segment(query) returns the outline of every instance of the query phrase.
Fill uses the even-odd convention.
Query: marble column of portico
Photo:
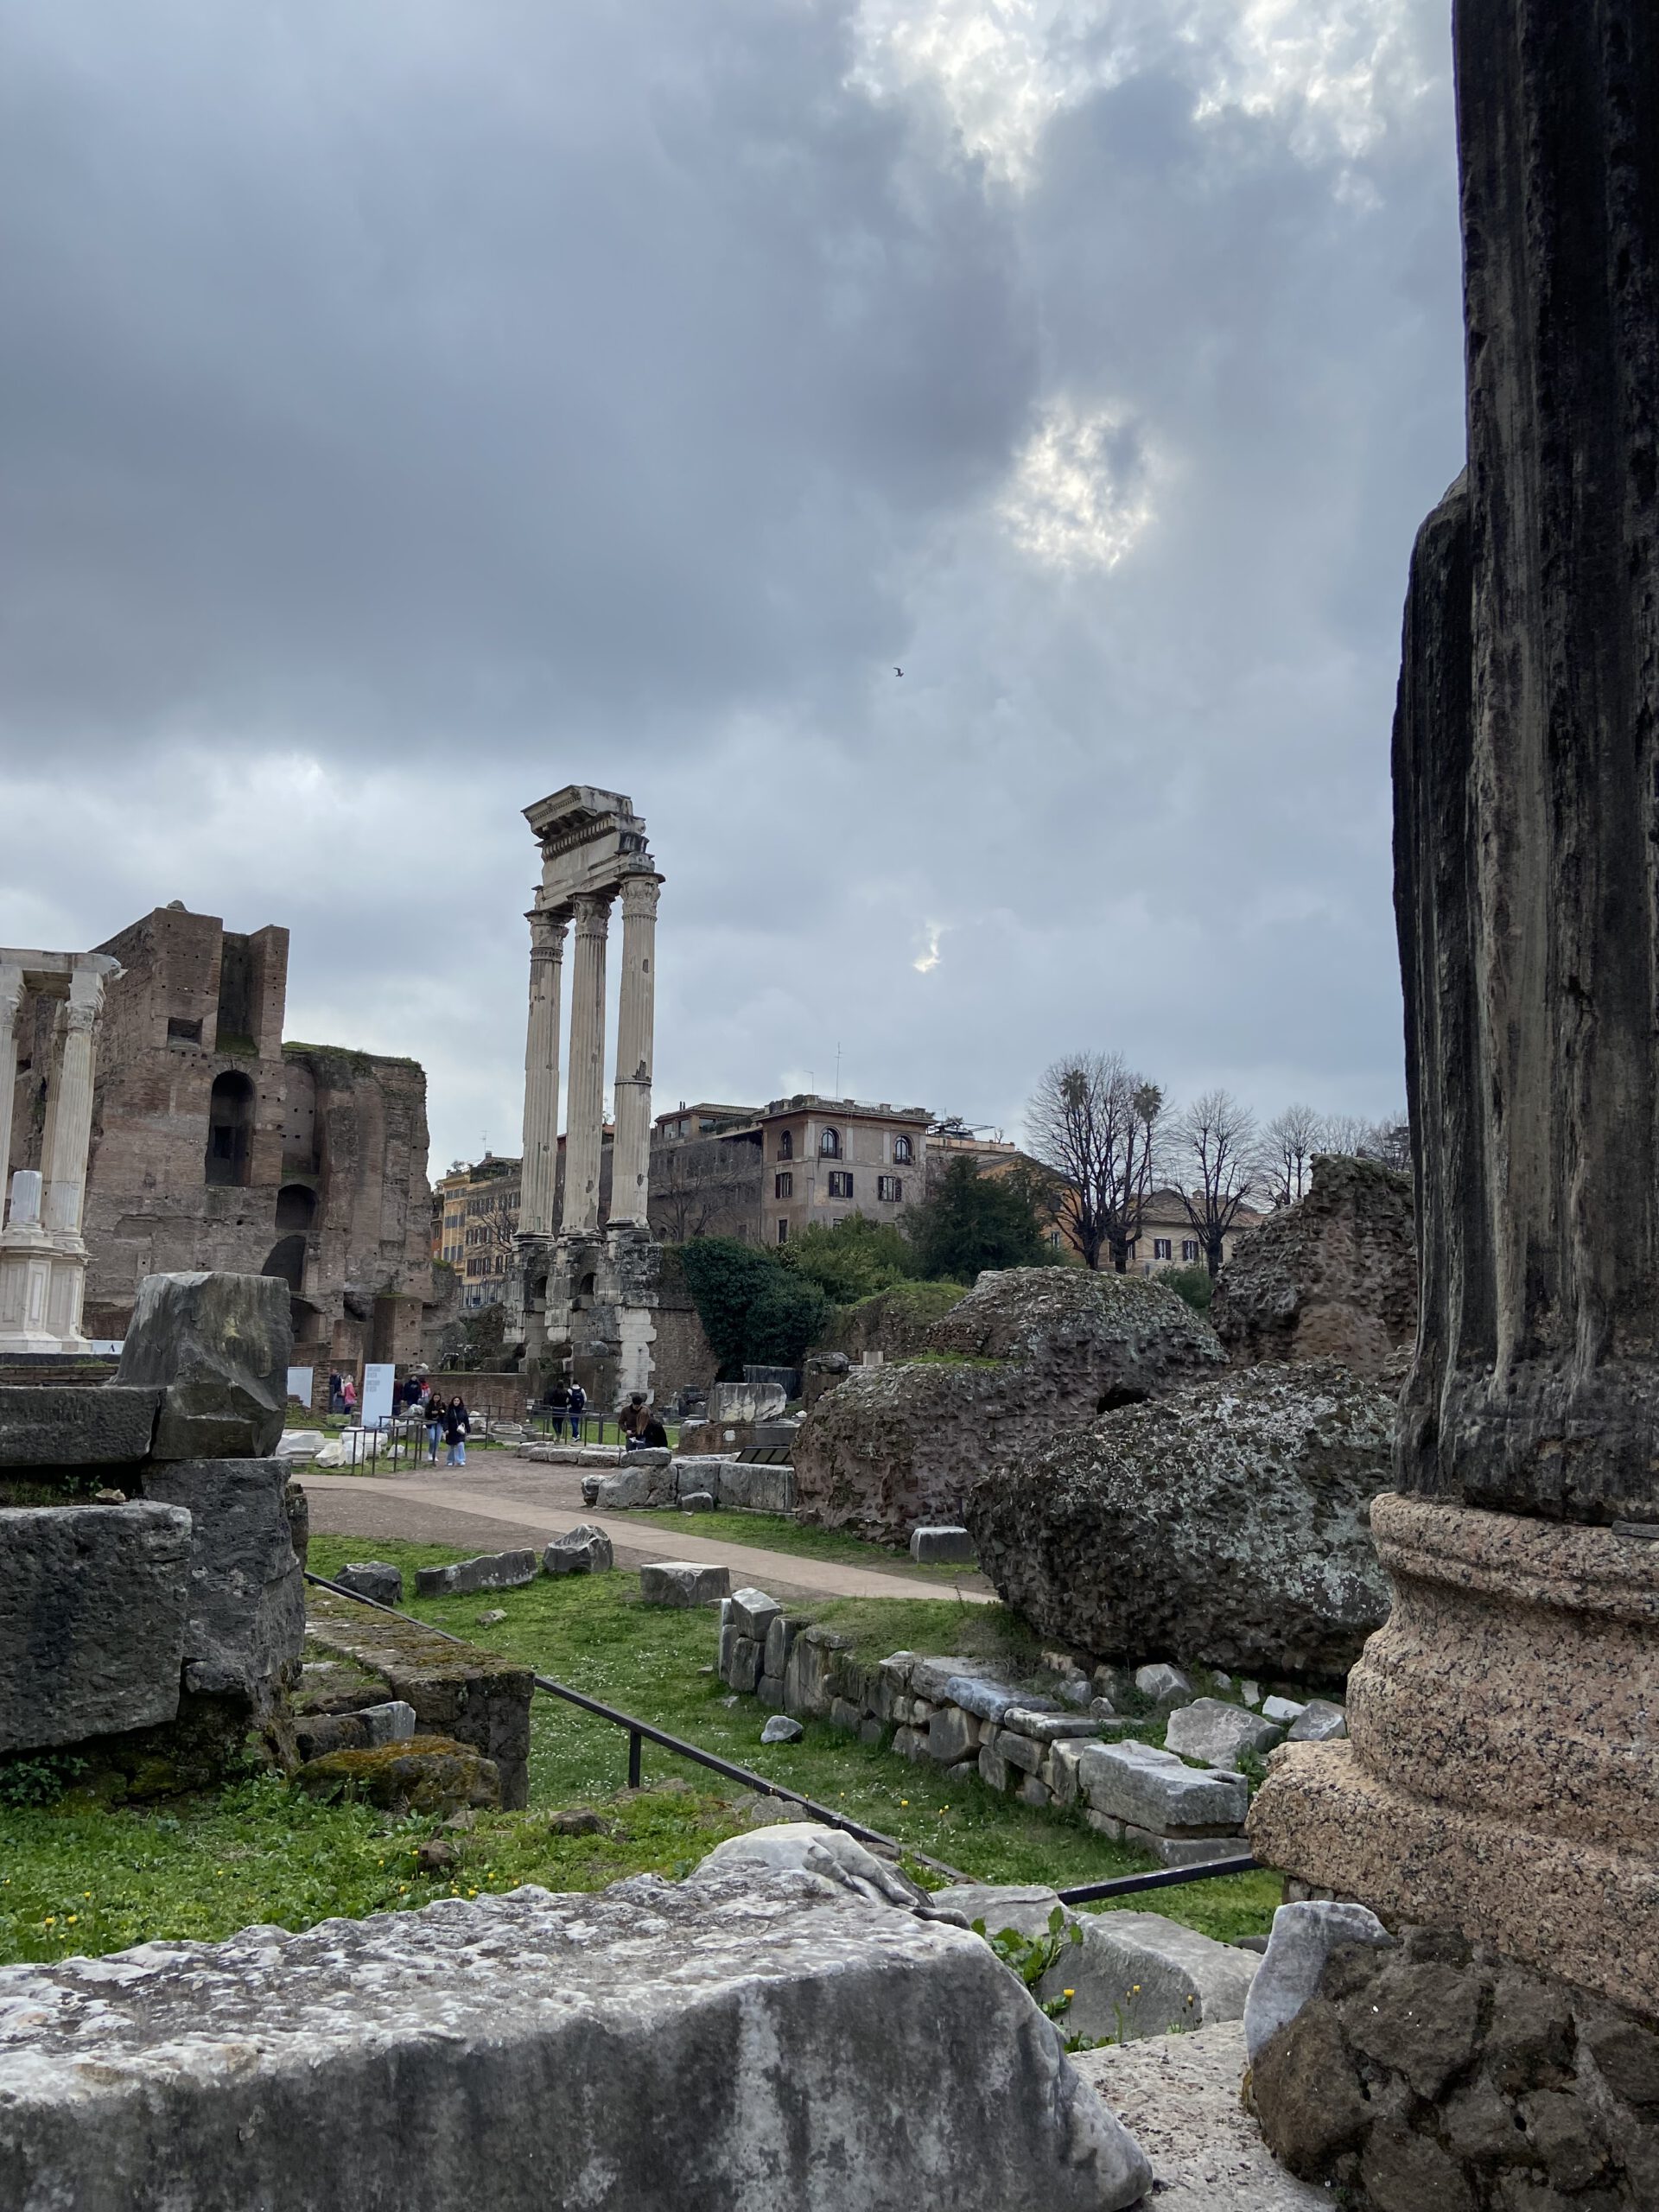
[[[563,910],[534,909],[528,917],[531,931],[531,975],[525,1064],[520,1235],[549,1236],[556,1227],[562,971],[568,918]]]
[[[614,1131],[610,1218],[613,1224],[647,1224],[654,1002],[654,930],[661,879],[643,873],[625,877],[621,891],[623,931],[617,1057],[614,1083]]]
[[[92,1120],[97,1029],[104,995],[104,977],[95,971],[78,969],[72,979],[70,995],[58,1015],[60,1049],[42,1164],[45,1183],[43,1224],[48,1231],[79,1242]]]
[[[602,1148],[605,1061],[606,957],[610,893],[578,895],[572,902],[575,935],[563,1229],[567,1232],[591,1232],[597,1228]]]
[[[3,1224],[9,1198],[11,1125],[17,1067],[16,1033],[26,990],[22,969],[13,963],[0,963],[0,1224]]]

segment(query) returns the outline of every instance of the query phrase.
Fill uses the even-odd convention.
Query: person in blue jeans
[[[569,1431],[572,1440],[579,1443],[582,1440],[582,1432],[586,1401],[586,1392],[580,1383],[573,1382],[569,1387]]]
[[[435,1390],[429,1394],[425,1408],[426,1435],[429,1446],[430,1464],[435,1464],[439,1443],[445,1436],[447,1423],[446,1409],[440,1395]]]
[[[470,1426],[467,1410],[462,1399],[457,1395],[449,1402],[445,1417],[445,1433],[448,1446],[447,1465],[464,1467],[466,1464],[466,1440]]]

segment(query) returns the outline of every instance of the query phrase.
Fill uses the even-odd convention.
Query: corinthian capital
[[[584,894],[575,897],[573,903],[575,934],[578,939],[603,940],[607,937],[610,900],[608,895]]]
[[[563,909],[532,909],[527,916],[531,927],[532,960],[547,959],[562,960],[569,922],[569,913]]]
[[[621,886],[621,904],[625,920],[635,918],[652,919],[657,912],[662,880],[654,874],[632,874],[623,879]]]

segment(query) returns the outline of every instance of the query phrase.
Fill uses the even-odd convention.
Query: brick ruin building
[[[424,1071],[414,1060],[283,1041],[289,931],[275,925],[243,935],[175,903],[150,913],[99,947],[122,970],[106,982],[98,1038],[92,1124],[83,1226],[88,1252],[84,1327],[92,1338],[122,1338],[141,1280],[151,1274],[205,1269],[276,1275],[289,1286],[296,1363],[318,1368],[418,1357],[423,1307],[433,1300]],[[31,996],[22,1008],[9,1169],[40,1166],[56,1004]]]

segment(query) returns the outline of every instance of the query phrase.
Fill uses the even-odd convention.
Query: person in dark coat
[[[466,1464],[466,1440],[470,1427],[469,1416],[464,1402],[458,1395],[452,1398],[446,1410],[444,1432],[448,1446],[447,1465],[464,1467]]]

